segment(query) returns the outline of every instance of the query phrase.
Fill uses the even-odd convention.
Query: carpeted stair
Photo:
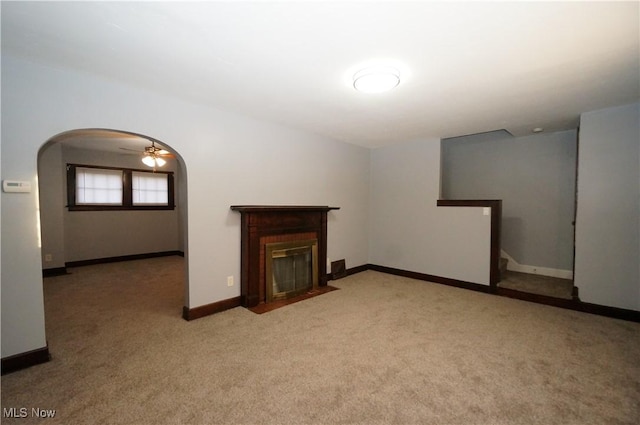
[[[508,259],[503,257],[501,258],[500,259],[500,267],[499,265],[500,273],[500,280],[502,280],[505,276],[507,270],[508,260]]]

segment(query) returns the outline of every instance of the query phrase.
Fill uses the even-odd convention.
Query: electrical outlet
[[[44,258],[45,262],[51,262],[52,260],[52,254],[45,254]]]
[[[230,287],[234,285],[234,277],[232,276],[228,276],[227,279],[227,286]]]

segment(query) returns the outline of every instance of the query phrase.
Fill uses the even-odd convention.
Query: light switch
[[[484,207],[483,210],[483,215],[485,216],[489,216],[490,214],[491,208],[487,207]]]

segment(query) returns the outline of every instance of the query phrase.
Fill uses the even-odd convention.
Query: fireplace
[[[278,302],[284,299],[294,298],[327,287],[326,265],[327,259],[327,212],[340,208],[323,206],[232,206],[231,209],[241,213],[241,304],[248,308]]]
[[[266,244],[265,269],[265,275],[266,303],[281,299],[287,299],[312,291],[318,287],[318,276],[317,239],[288,242],[283,242]]]

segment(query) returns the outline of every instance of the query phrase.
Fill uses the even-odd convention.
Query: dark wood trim
[[[279,205],[272,206],[270,205],[237,205],[229,207],[232,210],[247,213],[257,213],[280,212],[327,212],[331,210],[337,210],[341,207],[317,206],[305,206],[291,205],[293,206]]]
[[[66,175],[67,197],[67,207],[71,207],[75,206],[76,194],[76,166],[72,164],[67,164],[66,169]]]
[[[55,268],[43,269],[42,272],[43,278],[59,276],[68,274],[66,267],[57,267],[59,268]]]
[[[347,269],[347,276],[349,276],[369,270],[445,285],[485,293],[493,293],[500,296],[577,311],[633,322],[640,323],[640,311],[630,310],[614,307],[610,307],[597,304],[585,303],[575,299],[570,300],[517,291],[505,288],[499,288],[494,292],[486,285],[422,273],[371,264],[365,264]],[[184,320],[192,320],[236,307],[241,306],[240,297],[236,297],[192,309],[183,308],[183,316]],[[331,275],[327,274],[327,279],[331,281]],[[328,286],[324,288],[337,289]]]
[[[511,298],[542,304],[563,308],[575,310],[578,310],[576,301],[568,299],[552,297],[543,295],[524,292],[511,289],[498,287],[496,294],[500,296]]]
[[[175,173],[173,171],[151,170],[149,168],[145,169],[141,168],[134,168],[111,166],[107,166],[86,164],[68,163],[67,162],[67,166],[86,168],[102,169],[111,170],[119,170],[133,172],[133,171],[138,172],[152,173],[159,174],[166,174],[171,175]]]
[[[564,299],[523,292],[506,288],[498,288],[497,295],[547,305],[583,312],[603,316],[640,323],[640,311],[631,310],[583,302],[576,298],[570,299]]]
[[[174,173],[172,172],[167,175],[168,181],[168,206],[173,209],[175,209],[175,184]]]
[[[132,171],[123,170],[122,181],[122,197],[123,207],[128,208],[133,207]],[[77,207],[84,207],[84,205],[80,206],[74,204],[73,209],[70,203],[69,211],[78,211]]]
[[[139,205],[135,206],[121,205],[81,205],[71,206],[71,205],[67,207],[69,211],[147,211],[174,210],[176,206],[168,205]]]
[[[241,306],[241,296],[223,300],[197,307],[191,309],[185,306],[183,308],[183,319],[190,321],[237,307]]]
[[[370,265],[368,264],[363,264],[365,265],[357,266],[352,268],[348,268],[346,271],[347,276],[348,276],[362,272],[370,269]]]
[[[177,251],[167,251],[151,253],[138,254],[104,258],[85,260],[66,262],[65,265],[67,268],[72,267],[78,267],[90,265],[110,263],[116,262],[137,260],[168,256],[172,256],[176,255],[184,257],[184,252],[175,250]]]
[[[268,301],[266,296],[264,275],[265,271],[263,253],[266,238],[279,238],[282,242],[289,238],[296,238],[303,234],[314,235],[308,238],[317,239],[317,259],[318,287],[326,286],[328,277],[326,268],[327,248],[327,232],[328,212],[340,208],[327,206],[235,205],[229,208],[241,214],[240,238],[241,242],[241,302],[243,306],[249,308]]]
[[[484,285],[447,278],[371,264],[368,264],[347,270],[349,275],[368,270],[372,270],[381,272],[436,283],[487,293],[492,293],[496,295],[572,310],[587,313],[623,320],[640,323],[640,311],[626,309],[583,302],[576,298],[570,300],[523,292],[505,288],[498,288],[495,292]],[[574,295],[577,296],[577,292],[574,288]]]
[[[328,230],[328,217],[327,212],[332,209],[339,209],[327,207],[327,211],[321,211],[321,224],[320,229],[317,233],[318,238],[317,249],[317,255],[318,263],[317,267],[319,279],[318,284],[318,288],[327,286],[326,274],[327,275],[326,267],[328,244],[327,240]]]
[[[369,270],[370,270],[370,265],[368,264],[363,264],[365,265],[358,266],[351,268],[346,269],[345,272],[345,277],[348,276]],[[337,280],[333,275],[332,273],[327,273],[327,281]]]
[[[580,301],[579,296],[579,289],[578,287],[574,285],[572,289],[572,299],[576,301]]]
[[[502,200],[437,200],[437,206],[467,207],[492,207],[499,202],[501,204]]]
[[[490,288],[494,293],[497,289],[497,284],[500,280],[501,235],[502,209],[502,200],[437,200],[437,206],[448,207],[486,207],[491,208],[491,220],[490,251]]]
[[[368,269],[384,273],[420,280],[466,289],[473,290],[479,292],[488,293],[492,292],[490,286],[454,279],[422,273],[403,270],[379,265],[369,264]]]
[[[618,319],[640,323],[640,311],[619,308],[601,305],[582,302],[578,302],[580,307],[579,311]]]
[[[4,375],[10,373],[50,361],[51,357],[47,346],[41,348],[18,354],[6,357],[1,359],[1,374]]]

